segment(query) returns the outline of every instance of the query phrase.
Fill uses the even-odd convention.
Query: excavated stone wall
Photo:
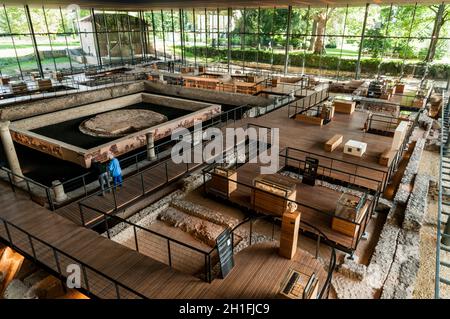
[[[425,143],[425,139],[420,137],[417,141],[408,163],[406,167],[401,181],[399,185],[398,190],[395,196],[394,201],[395,201],[405,206],[410,196],[410,185],[412,185],[415,177],[418,171],[419,165],[421,158],[422,153],[424,149]]]
[[[424,216],[427,209],[427,199],[431,180],[428,175],[418,173],[418,169],[425,143],[425,139],[431,126],[426,120],[419,123],[425,131],[422,138],[419,138],[409,162],[397,193],[392,203],[385,207],[390,207],[389,211],[374,252],[368,266],[360,264],[356,261],[347,259],[338,267],[337,273],[333,278],[332,283],[338,298],[360,298],[407,299],[412,298],[420,264],[420,231],[424,221]],[[414,183],[413,189],[408,192],[406,187],[401,189],[401,185],[410,187]]]
[[[34,116],[58,111],[82,105],[111,99],[144,91],[144,81],[134,83],[121,85],[85,92],[70,94],[70,95],[23,103],[6,107],[0,109],[0,120],[4,121],[9,120],[11,121]]]

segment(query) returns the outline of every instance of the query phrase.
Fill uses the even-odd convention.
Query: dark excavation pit
[[[32,132],[70,144],[84,149],[88,149],[99,146],[106,143],[117,139],[117,137],[109,138],[96,137],[84,134],[79,129],[79,125],[85,120],[93,117],[96,115],[90,115],[52,125],[42,127],[32,130]],[[157,112],[167,116],[169,121],[191,113],[191,111],[163,106],[142,102],[122,108],[120,109],[143,109]]]
[[[27,147],[17,143],[14,143],[21,167],[24,175],[35,181],[47,186],[51,186],[53,180],[57,180],[64,182],[92,171],[74,163],[62,160],[47,154]],[[137,157],[139,162],[146,159],[145,147],[131,151],[118,157],[121,162],[122,169],[135,164],[135,159],[133,155],[140,153]],[[65,191],[71,191],[83,186],[82,179],[74,182],[69,185],[65,185]],[[2,145],[0,140],[0,166],[8,167]],[[90,174],[85,178],[85,182],[88,183],[95,181],[98,177],[94,174]],[[169,139],[165,138],[155,143],[156,147]],[[128,160],[122,161],[122,158],[133,157]]]
[[[76,164],[66,161],[61,160],[49,155],[14,142],[24,175],[34,180],[47,186],[51,186],[52,181],[59,180],[63,182],[79,176],[91,171]],[[100,145],[112,140],[107,138],[98,138],[86,135],[80,132],[78,128],[79,124],[87,117],[82,118],[40,128],[32,131],[39,134],[79,146],[88,148]],[[158,112],[167,116],[169,120],[182,116],[191,112],[183,110],[144,103],[139,103],[125,108],[139,108],[151,110]],[[135,154],[142,153],[137,156],[137,160],[141,161],[146,158],[145,147],[143,147],[118,157],[120,159],[131,158],[122,162],[121,166],[124,168],[135,164]],[[83,186],[82,181],[78,181],[65,186],[65,191],[70,191]],[[0,164],[7,167],[6,160],[0,140]],[[86,178],[86,184],[97,180],[95,174],[89,174]],[[222,105],[222,112],[238,108],[234,105]],[[204,128],[209,124],[217,125],[217,119],[203,122]],[[155,147],[170,140],[170,136],[156,142]],[[226,121],[226,115],[221,114],[219,120]],[[158,154],[162,150],[170,148],[170,144],[161,149],[157,149]],[[236,119],[240,118],[240,112],[236,112]],[[227,118],[235,116],[232,111]]]

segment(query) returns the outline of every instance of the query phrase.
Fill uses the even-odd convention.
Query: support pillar
[[[20,165],[9,129],[10,121],[6,121],[4,122],[0,122],[0,138],[2,142],[4,150],[8,163],[9,167],[14,174],[13,179],[15,182],[19,182],[23,180],[18,176],[23,176]]]
[[[149,132],[151,133],[146,134],[147,146],[147,157],[149,161],[155,160],[156,158],[155,150],[154,145],[154,137],[153,132]]]
[[[60,203],[61,202],[65,202],[63,201],[67,200],[67,196],[64,190],[63,184],[58,180],[56,180],[52,182],[53,191],[54,193],[56,202]]]

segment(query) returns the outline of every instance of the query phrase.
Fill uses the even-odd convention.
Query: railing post
[[[163,163],[165,163],[165,168],[166,182],[167,184],[169,182],[168,169],[167,165],[167,161]]]
[[[319,255],[320,246],[321,238],[320,234],[318,234],[316,246],[316,249],[315,258],[318,259]]]
[[[122,299],[120,297],[119,288],[117,282],[114,283],[116,292],[117,299]]]
[[[141,184],[142,190],[142,195],[146,194],[145,193],[145,188],[143,176],[143,173],[140,173]]]
[[[11,175],[9,171],[5,171],[7,172],[7,174],[9,181],[10,184],[13,192],[15,193],[15,189],[13,181],[11,177]]]
[[[211,261],[211,257],[209,253],[208,255],[208,281],[210,284],[212,280],[212,276]]]
[[[207,281],[208,283],[209,271],[208,258],[208,254],[205,254],[204,257],[205,271],[204,275],[205,273],[205,281]]]
[[[113,189],[113,196],[114,202],[115,210],[116,212],[118,208],[117,207],[116,189],[116,186],[114,185],[112,189]]]
[[[138,239],[137,234],[136,227],[133,223],[133,228],[135,239],[135,243],[136,251],[139,252]]]
[[[249,246],[253,245],[252,244],[252,228],[253,220],[250,220],[250,231],[249,242]]]
[[[12,247],[13,245],[13,243],[11,235],[6,221],[4,220],[3,219],[4,226],[10,243]]]
[[[168,252],[168,256],[169,266],[172,267],[171,251],[170,245],[170,241],[171,240],[167,239]]]
[[[108,223],[107,216],[108,215],[104,214],[104,218],[106,229],[107,234],[107,238],[110,239],[110,235]]]
[[[81,266],[82,270],[85,283],[86,289],[88,291],[90,291],[88,280],[86,269],[84,265],[82,264]]]
[[[49,204],[50,209],[53,211],[55,210],[55,208],[53,200],[51,193],[52,193],[49,188],[46,188],[46,192],[47,200]]]
[[[82,205],[80,201],[78,204],[79,206],[80,218],[82,226],[85,227],[85,222],[83,214]]]
[[[61,267],[57,253],[57,251],[52,247],[53,252],[56,264],[57,269],[59,274],[60,279],[64,292],[67,292],[67,290],[66,286],[64,282],[64,277],[62,273]]]
[[[35,262],[37,261],[36,257],[36,253],[34,247],[31,236],[29,235],[31,234],[27,234],[28,239],[30,244],[33,256]]]
[[[84,191],[85,191],[85,198],[87,195],[87,191],[85,177],[83,174],[82,178]]]
[[[29,183],[27,179],[25,179],[26,184],[28,193],[30,197],[31,200],[32,198],[32,194]]]

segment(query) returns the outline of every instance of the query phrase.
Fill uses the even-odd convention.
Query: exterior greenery
[[[56,8],[3,5],[0,9],[0,75],[23,75],[36,70],[74,69],[150,60],[155,57],[165,59],[177,59],[187,63],[222,63],[226,67],[257,66],[293,73],[302,72],[332,76],[375,76],[379,74],[420,77],[424,75],[439,79],[447,79],[449,75],[450,53],[450,4],[423,4],[419,3],[354,6],[350,3],[346,6],[251,8],[203,8],[137,11],[130,12],[93,9],[71,10],[66,7]]]
[[[295,52],[289,54],[289,61],[291,66],[297,67],[301,67],[305,65],[309,67],[330,70],[337,70],[350,72],[354,72],[356,68],[357,58],[340,58],[339,56],[323,55],[311,53]],[[383,74],[395,76],[400,76],[402,72],[411,73],[416,77],[422,77],[426,68],[426,62],[408,61],[404,64],[402,60],[396,60],[384,61],[380,58],[361,58],[361,68],[367,73],[377,73],[379,66]],[[235,61],[256,62],[277,65],[283,65],[285,58],[285,53],[274,53],[268,50],[264,51],[251,49],[246,50],[238,49],[231,49],[231,59]],[[214,59],[218,57],[227,58],[227,49],[206,47],[192,46],[185,46],[185,51],[190,53],[199,57]],[[438,79],[447,79],[450,75],[450,65],[446,63],[431,63],[428,67],[428,76]]]

